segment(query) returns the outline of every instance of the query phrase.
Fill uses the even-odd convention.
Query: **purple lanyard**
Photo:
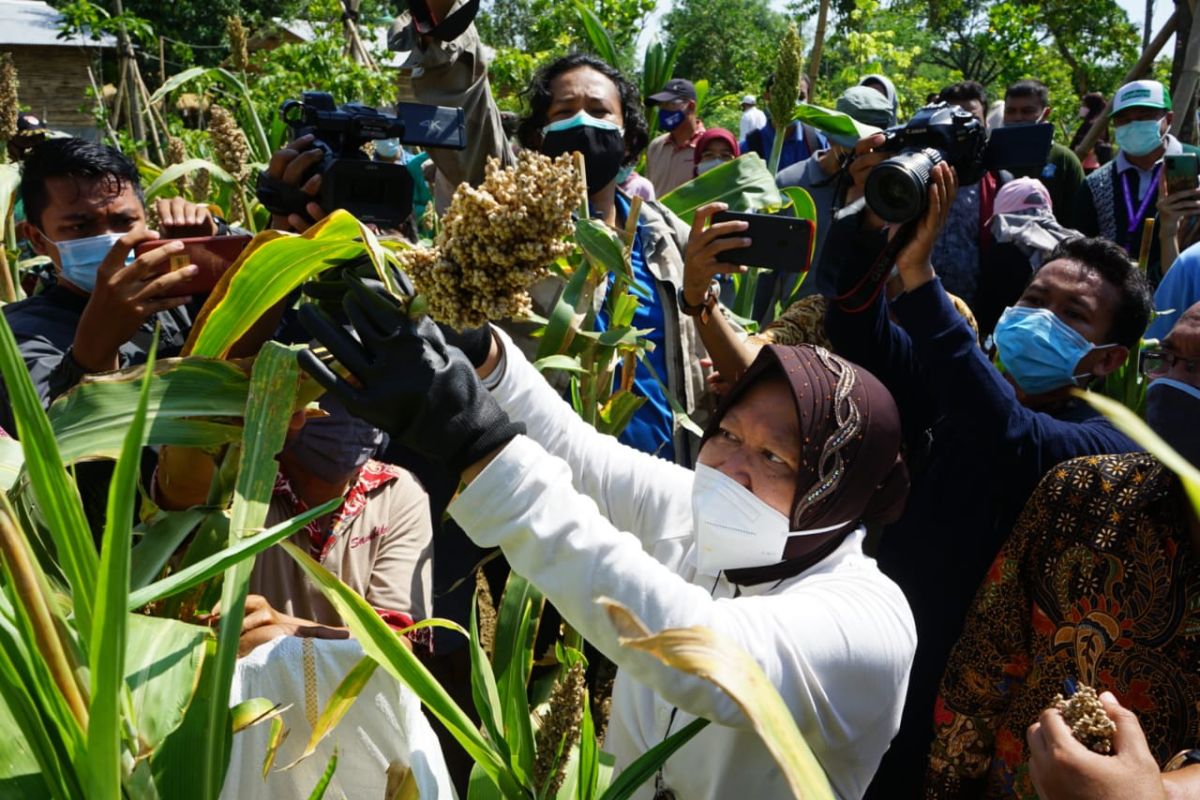
[[[1150,204],[1156,193],[1155,188],[1162,165],[1161,162],[1155,166],[1150,179],[1150,187],[1147,191],[1144,199],[1135,212],[1132,193],[1129,186],[1127,170],[1122,175],[1122,185],[1124,192],[1124,198],[1128,215],[1128,234],[1134,233],[1141,224]]]

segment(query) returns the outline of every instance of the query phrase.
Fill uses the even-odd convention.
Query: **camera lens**
[[[927,188],[935,165],[943,160],[939,152],[932,149],[902,152],[882,162],[872,169],[865,184],[865,198],[872,211],[887,222],[902,223],[915,219],[924,211],[927,203]]]

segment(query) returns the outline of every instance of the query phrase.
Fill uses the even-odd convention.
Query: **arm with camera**
[[[464,24],[472,20],[479,3],[466,0],[409,0],[409,6],[415,18],[416,40],[412,58],[419,58],[419,65],[412,75],[413,90],[418,101],[429,105],[462,107],[469,135],[466,148],[457,152],[442,148],[429,148],[430,156],[440,174],[453,188],[463,182],[476,186],[484,180],[487,160],[493,157],[500,159],[502,166],[508,166],[515,162],[515,156],[503,129],[499,110],[491,94],[486,52],[473,23],[460,31]]]
[[[980,348],[975,333],[953,305],[930,264],[929,257],[957,187],[957,180],[949,164],[939,164],[934,171],[929,206],[912,241],[902,250],[896,261],[905,291],[890,304],[896,320],[907,332],[927,390],[937,411],[943,415],[959,439],[977,448],[982,456],[1000,459],[1027,481],[1030,492],[1048,468],[1081,453],[1120,452],[1128,446],[1124,437],[1109,425],[1063,420],[1030,408],[1021,402],[1015,389]]]
[[[835,279],[836,294],[830,301],[825,322],[827,333],[837,353],[868,369],[886,385],[897,402],[907,435],[912,436],[929,427],[937,416],[925,387],[908,333],[890,318],[882,284],[888,278],[885,274],[872,284],[871,274],[882,261],[886,262],[888,241],[883,222],[864,201],[864,187],[871,170],[886,158],[886,154],[876,150],[885,140],[881,133],[859,141],[848,168],[851,180],[844,209],[835,216],[822,251],[822,260]],[[883,263],[889,270],[892,264]]]

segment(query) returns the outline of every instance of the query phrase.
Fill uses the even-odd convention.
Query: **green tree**
[[[523,51],[527,55],[537,53],[557,54],[582,46],[586,41],[574,0],[488,0],[482,6],[476,22],[483,40],[496,49],[510,48]],[[583,4],[595,13],[612,38],[621,57],[617,67],[627,72],[631,72],[638,37],[648,16],[656,8],[657,0],[583,0]]]
[[[340,21],[342,12],[339,0],[176,0],[172,2],[157,0],[124,0],[124,12],[148,22],[154,34],[167,37],[167,47],[168,73],[193,65],[212,66],[221,63],[228,55],[225,19],[231,16],[241,16],[252,29],[272,19],[301,19],[313,22],[327,22]],[[380,22],[391,17],[393,6],[386,0],[363,0],[360,10],[360,22]],[[142,60],[147,80],[158,73],[156,51],[151,54],[144,54]],[[51,5],[60,8],[84,5],[78,0],[50,0]],[[110,0],[101,0],[95,4],[109,12],[114,10]],[[145,69],[152,62],[154,69]]]
[[[668,46],[680,39],[684,40],[676,69],[676,76],[693,80],[708,79],[717,94],[750,92],[759,93],[777,58],[779,45],[787,31],[789,15],[773,10],[768,0],[678,0],[663,20]]]

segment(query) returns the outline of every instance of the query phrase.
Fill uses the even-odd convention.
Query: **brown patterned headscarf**
[[[846,523],[841,527],[826,534],[791,538],[785,550],[785,561],[776,567],[728,571],[727,576],[736,583],[754,583],[796,574],[829,554],[858,524],[885,524],[900,518],[909,487],[908,472],[900,456],[901,428],[899,412],[889,391],[869,372],[815,345],[770,345],[763,348],[752,365],[721,402],[705,434],[704,443],[716,433],[726,412],[738,403],[749,387],[766,378],[783,377],[791,390],[800,422],[799,463],[795,495],[789,516],[792,531],[811,530]]]

